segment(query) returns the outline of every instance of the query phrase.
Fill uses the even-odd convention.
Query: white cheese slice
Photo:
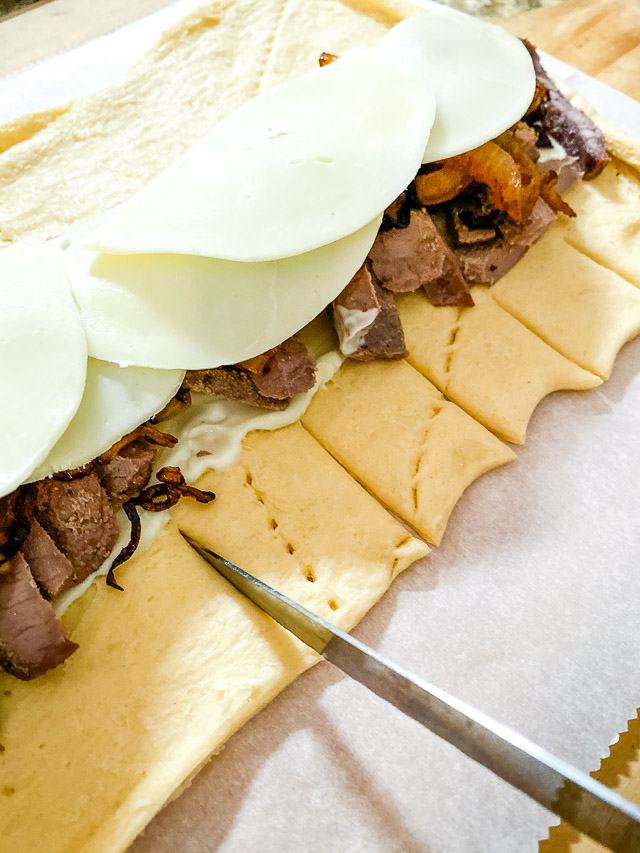
[[[154,254],[125,256],[98,254],[72,244],[62,255],[82,317],[92,357],[123,364],[160,368],[202,369],[231,364],[258,355],[279,344],[306,325],[341,292],[365,260],[382,220],[378,216],[372,223],[341,240],[308,253],[275,261],[242,263],[185,255]]]
[[[333,242],[360,229],[384,210],[412,180],[420,165],[435,113],[434,97],[426,79],[372,51],[352,50],[334,63],[265,91],[232,113],[147,186],[118,208],[83,239],[85,246],[108,253],[183,253],[247,262],[277,259],[300,254]]]
[[[470,17],[449,12],[413,16],[397,24],[380,41],[376,49],[380,54],[421,74],[434,91],[437,107],[435,120],[423,159],[425,163],[450,157],[471,150],[494,138],[522,118],[532,100],[535,89],[535,74],[531,57],[521,41],[502,28]]]
[[[156,370],[136,367],[124,368],[114,364],[89,358],[88,363],[85,390],[78,410],[64,433],[46,459],[29,478],[31,482],[61,471],[81,467],[114,445],[117,441],[163,409],[179,388],[184,377],[184,370]]]
[[[67,279],[56,253],[34,242],[25,240],[0,251],[0,445],[0,496],[8,494],[24,481],[46,456],[65,430],[78,408],[83,394],[87,361],[86,339]]]

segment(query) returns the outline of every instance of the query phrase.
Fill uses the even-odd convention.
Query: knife
[[[612,790],[526,738],[463,701],[420,679],[207,548],[181,531],[184,538],[201,556],[241,593],[282,626],[345,673],[522,792],[578,830],[616,853],[640,853],[640,808]]]

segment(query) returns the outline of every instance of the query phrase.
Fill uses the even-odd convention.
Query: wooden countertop
[[[538,9],[498,21],[515,35],[528,37],[537,46],[630,95],[640,100],[640,0],[566,0],[560,5]],[[101,0],[100,4],[87,0],[46,0],[38,7],[0,22],[0,76],[4,76],[36,61],[69,49],[168,5],[167,0]],[[640,716],[630,722],[628,730],[612,748],[611,753],[595,776],[628,798],[640,803]],[[563,825],[551,831],[549,839],[540,844],[540,853],[596,853],[604,849]]]

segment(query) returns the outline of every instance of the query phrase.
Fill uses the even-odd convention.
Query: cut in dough
[[[394,576],[428,551],[361,488],[299,424],[273,433],[252,433],[239,463],[229,472],[206,475],[199,484],[218,493],[215,502],[205,507],[182,504],[169,527],[146,552],[118,570],[124,593],[107,588],[101,578],[63,617],[80,649],[62,666],[30,684],[0,675],[0,718],[2,722],[2,784],[15,789],[0,811],[0,832],[3,848],[18,853],[46,850],[100,853],[124,850],[169,797],[236,730],[318,657],[236,593],[178,535],[175,521],[217,551],[349,631],[386,590]]]
[[[579,214],[574,218],[562,217],[559,225],[566,240],[582,252],[610,269],[640,288],[640,174],[615,159],[593,181],[576,181],[564,198]]]
[[[498,303],[560,353],[586,369],[604,378],[610,375],[616,355],[624,343],[640,333],[640,291],[609,269],[592,260],[564,241],[564,223],[556,223],[540,242],[530,249],[523,259],[493,287],[492,294]]]
[[[405,361],[363,363],[347,362],[314,398],[302,419],[303,424],[347,470],[389,508],[431,542],[439,545],[451,512],[466,487],[482,474],[515,458],[514,452],[453,403],[447,401],[433,385]]]
[[[408,361],[431,381],[449,398],[502,439],[520,444],[524,443],[527,425],[534,410],[542,398],[551,392],[563,389],[585,390],[601,384],[601,379],[560,355],[495,302],[490,289],[479,286],[471,289],[475,305],[469,308],[447,307],[434,307],[422,292],[401,295],[398,304],[409,352]]]

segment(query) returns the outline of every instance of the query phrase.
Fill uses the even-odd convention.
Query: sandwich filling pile
[[[0,455],[0,666],[19,679],[31,679],[61,664],[77,648],[57,618],[69,591],[106,572],[106,583],[122,591],[113,570],[133,554],[141,537],[141,517],[173,507],[182,498],[207,504],[215,493],[188,485],[185,478],[210,468],[228,468],[239,454],[241,437],[254,428],[272,429],[302,418],[311,433],[324,431],[309,402],[346,359],[361,362],[405,360],[415,312],[488,306],[483,288],[503,278],[558,218],[577,215],[563,196],[576,181],[594,179],[609,162],[604,136],[590,118],[573,106],[544,71],[534,48],[489,25],[443,15],[413,17],[398,24],[372,49],[351,49],[341,56],[323,53],[316,70],[266,90],[226,117],[135,195],[103,216],[50,241],[15,240],[0,253],[1,336],[0,387],[11,404],[2,416],[5,440]],[[233,449],[217,454],[209,442],[227,421],[237,433]],[[420,520],[416,490],[414,526],[434,542],[442,533]]]

